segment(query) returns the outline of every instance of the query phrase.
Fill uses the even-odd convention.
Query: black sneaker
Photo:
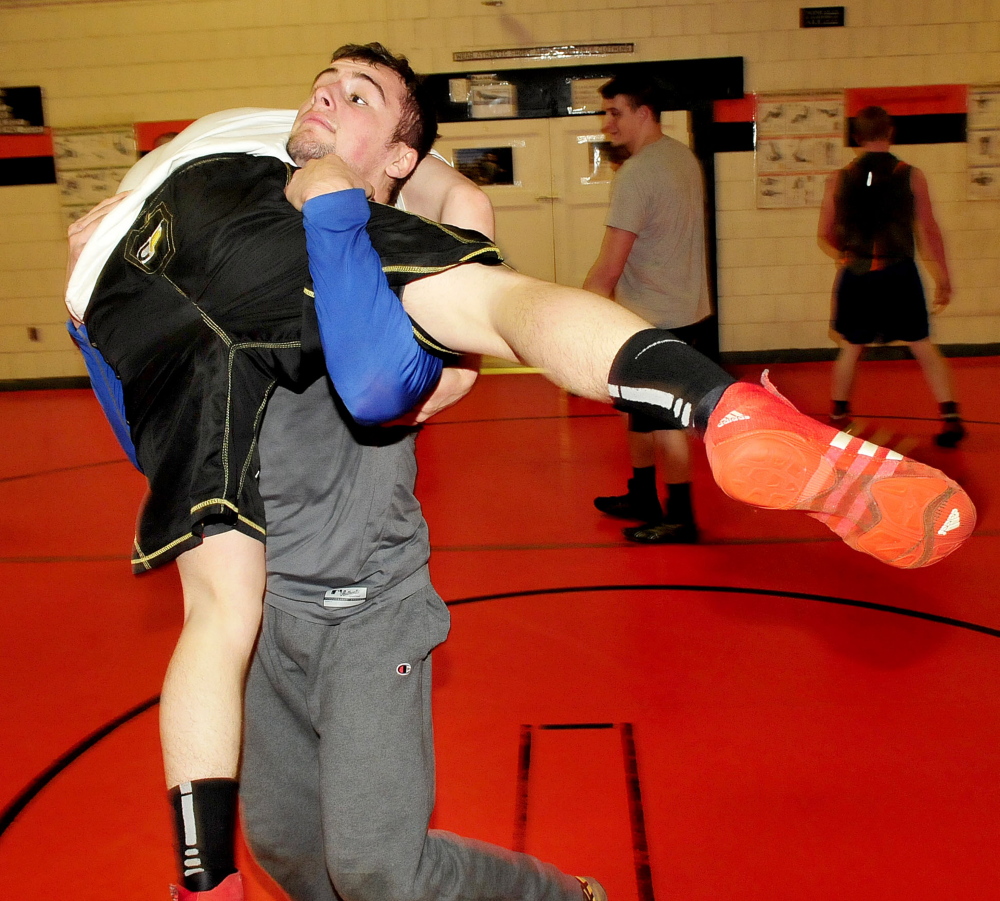
[[[966,435],[966,431],[960,420],[956,419],[945,419],[942,423],[942,431],[935,436],[934,440],[937,446],[944,448],[955,448],[958,444]]]
[[[662,522],[646,524],[635,528],[627,528],[623,530],[625,538],[636,543],[647,544],[696,544],[700,538],[695,522],[685,523],[666,523]]]
[[[614,517],[652,523],[659,522],[663,517],[658,498],[654,495],[644,495],[633,491],[635,479],[629,479],[628,484],[629,490],[627,494],[616,496],[603,496],[594,498],[594,506],[601,512]]]

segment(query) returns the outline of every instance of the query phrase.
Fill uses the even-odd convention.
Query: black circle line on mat
[[[47,469],[42,469],[30,472],[4,476],[0,476],[0,484],[22,481],[50,476],[79,472],[87,470],[122,464],[131,465],[127,459],[123,457],[119,459],[97,461]]]
[[[91,748],[120,727],[159,703],[159,696],[154,696],[127,711],[83,739],[62,755],[27,785],[0,813],[0,839],[16,818],[41,791],[58,775]]]
[[[617,585],[599,585],[536,589],[467,597],[446,602],[448,607],[493,600],[546,595],[618,591],[685,591],[707,593],[728,593],[805,600],[877,611],[924,620],[1000,638],[1000,630],[979,624],[927,612],[873,602],[801,592],[742,587],[674,584],[621,584]]]
[[[729,593],[804,600],[870,610],[909,617],[1000,638],[1000,630],[958,619],[884,604],[809,593],[740,587],[673,584],[623,584],[619,585],[600,585],[537,589],[473,596],[447,601],[449,607],[495,600],[548,595],[618,591],[683,591],[707,593]],[[91,748],[113,732],[158,703],[160,696],[155,696],[129,710],[85,738],[62,755],[33,780],[0,813],[0,839],[16,818],[53,779]]]

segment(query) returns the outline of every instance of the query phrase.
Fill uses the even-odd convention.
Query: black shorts
[[[190,162],[175,172],[147,201],[135,223],[103,269],[85,318],[89,335],[121,380],[131,434],[149,489],[138,518],[132,565],[136,573],[161,565],[201,542],[206,523],[222,523],[263,541],[265,533],[264,508],[257,487],[259,463],[256,443],[267,400],[277,384],[299,391],[324,374],[301,216],[282,193],[293,168],[273,158],[223,154]],[[468,259],[472,243],[483,246],[476,262],[500,263],[500,253],[483,236],[439,226],[387,206],[373,204],[368,230],[393,289]]]
[[[680,340],[697,350],[701,350],[707,339],[706,329],[715,328],[715,321],[711,316],[687,326],[669,329],[670,333]],[[679,426],[672,426],[667,424],[661,419],[642,413],[629,413],[628,418],[628,428],[630,432],[646,434],[657,431],[684,430]]]
[[[832,326],[848,343],[859,345],[896,341],[913,342],[925,339],[929,336],[929,322],[924,292],[917,266],[911,258],[893,264],[885,268],[858,274],[847,268],[841,269],[835,289],[835,312]]]

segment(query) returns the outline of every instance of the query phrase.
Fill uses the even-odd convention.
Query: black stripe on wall
[[[714,152],[741,152],[754,150],[754,122],[717,122],[712,124],[711,139]]]
[[[896,135],[893,144],[899,145],[953,143],[966,143],[966,113],[948,113],[946,114],[925,114],[909,116],[893,116]],[[852,137],[850,146],[857,146]]]
[[[56,180],[54,161],[53,157],[28,157],[26,158],[10,158],[0,159],[0,186],[43,184],[55,184]]]

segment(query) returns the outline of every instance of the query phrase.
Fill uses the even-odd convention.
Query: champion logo
[[[396,666],[396,674],[401,676],[405,676],[409,675],[412,669],[411,665],[408,663],[402,663]]]
[[[945,522],[936,534],[943,536],[961,526],[961,518],[957,508],[953,508],[949,514]]]
[[[733,410],[724,417],[718,422],[717,427],[720,428],[735,422],[749,420],[751,417],[736,410]]]

